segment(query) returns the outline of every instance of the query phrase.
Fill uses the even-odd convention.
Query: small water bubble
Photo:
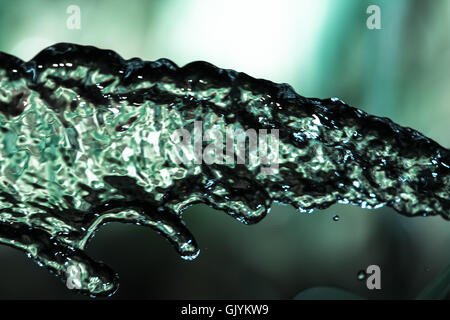
[[[341,218],[337,215],[336,214],[333,218],[334,221],[339,221],[340,219]]]
[[[360,281],[364,280],[366,278],[367,274],[365,270],[360,270],[357,274],[357,279]]]

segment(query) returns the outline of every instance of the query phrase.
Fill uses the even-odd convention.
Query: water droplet
[[[357,275],[357,279],[360,281],[364,280],[366,278],[367,274],[365,270],[360,270]]]
[[[334,221],[339,221],[340,219],[341,218],[337,215],[336,214],[333,218]]]

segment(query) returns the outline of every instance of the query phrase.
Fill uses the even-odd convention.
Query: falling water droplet
[[[364,270],[360,270],[357,275],[357,279],[360,281],[364,280],[366,278],[367,274]]]

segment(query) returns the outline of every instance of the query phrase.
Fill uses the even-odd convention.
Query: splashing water
[[[88,257],[83,251],[98,228],[108,222],[117,221],[148,226],[166,237],[185,259],[193,259],[200,253],[195,240],[182,221],[182,213],[190,204],[203,203],[223,211],[246,224],[256,223],[266,215],[274,201],[290,204],[302,211],[326,208],[337,202],[350,203],[366,208],[376,208],[386,205],[405,215],[439,215],[449,219],[450,152],[414,130],[397,125],[388,119],[371,116],[336,99],[305,98],[295,93],[290,86],[253,78],[243,73],[218,68],[205,62],[194,62],[180,68],[167,59],[146,62],[136,58],[126,61],[112,51],[71,44],[57,44],[44,50],[28,63],[0,52],[0,242],[24,251],[41,265],[49,269],[76,290],[95,296],[112,294],[117,289],[118,277],[109,267]],[[192,129],[194,121],[202,121],[202,129],[215,128],[222,132],[231,127],[235,129],[279,129],[278,172],[270,175],[261,173],[262,164],[174,163],[168,154],[178,145],[169,137],[178,128]]]
[[[365,270],[361,270],[359,271],[358,271],[357,275],[357,279],[360,281],[364,280],[365,278],[366,280],[367,274]]]

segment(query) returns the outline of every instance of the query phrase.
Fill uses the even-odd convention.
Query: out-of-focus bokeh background
[[[290,83],[302,95],[322,98],[335,96],[372,114],[389,117],[399,124],[417,129],[446,147],[450,147],[450,38],[450,0],[294,0],[290,1],[236,0],[95,1],[89,0],[18,0],[12,1],[0,0],[0,50],[27,60],[49,45],[59,42],[71,42],[115,50],[125,58],[139,57],[149,61],[165,57],[180,65],[196,60],[205,60],[222,67],[245,72],[255,77]],[[371,299],[413,298],[449,264],[450,223],[438,217],[406,218],[386,208],[372,211],[344,205],[337,205],[323,211],[302,215],[289,206],[274,206],[269,216],[257,225],[245,226],[222,213],[203,206],[192,206],[185,214],[188,226],[196,236],[202,251],[197,261],[183,261],[166,241],[150,230],[131,225],[110,224],[100,230],[88,249],[90,255],[109,264],[121,275],[121,287],[114,298],[220,298],[291,299],[301,291],[314,286],[332,286],[342,288]],[[58,280],[14,249],[0,246],[0,298],[86,298],[71,292]],[[357,272],[372,264],[381,266],[382,290],[368,291],[364,281],[357,281]],[[381,30],[369,30],[366,25],[368,6],[375,4],[381,9]],[[73,5],[80,9],[80,29],[70,29],[66,23],[76,11],[66,11]],[[339,221],[332,220],[338,214]]]

